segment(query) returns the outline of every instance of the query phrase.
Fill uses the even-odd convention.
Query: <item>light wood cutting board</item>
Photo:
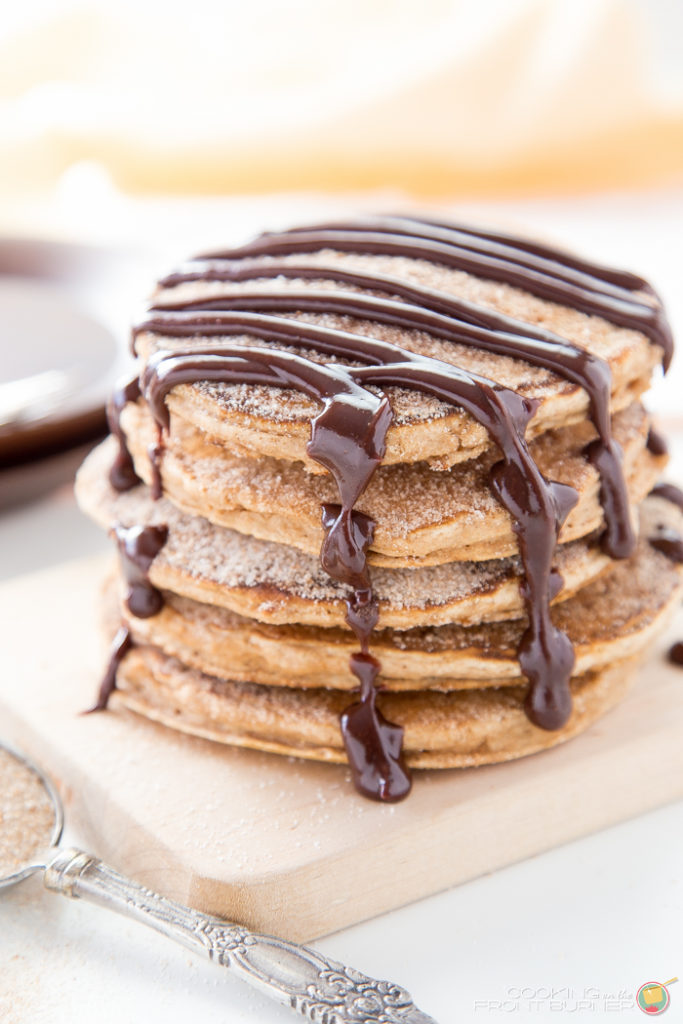
[[[0,586],[0,734],[22,746],[59,780],[68,816],[92,851],[161,893],[269,932],[304,942],[529,856],[683,796],[683,670],[667,665],[661,654],[672,640],[683,636],[683,614],[652,655],[629,698],[584,735],[558,748],[506,765],[418,774],[412,796],[402,804],[385,807],[362,799],[351,787],[347,769],[231,749],[176,734],[124,712],[79,716],[94,698],[104,662],[97,624],[97,597],[104,566],[100,560],[70,564]]]

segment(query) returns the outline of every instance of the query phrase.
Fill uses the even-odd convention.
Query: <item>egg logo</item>
[[[644,1012],[653,1016],[661,1014],[668,1008],[670,1001],[670,997],[667,986],[672,984],[679,979],[673,978],[664,983],[649,981],[642,985],[638,990],[636,1000],[638,1007]]]

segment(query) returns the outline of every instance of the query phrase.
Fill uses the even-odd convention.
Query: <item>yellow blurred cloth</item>
[[[683,88],[662,90],[645,7],[629,0],[309,0],[192,1],[181,6],[128,0],[81,3],[24,0],[0,24],[0,198],[19,190],[50,188],[70,166],[84,160],[101,162],[120,188],[135,191],[218,193],[299,188],[349,189],[378,186],[403,188],[423,196],[561,190],[654,183],[683,177]]]

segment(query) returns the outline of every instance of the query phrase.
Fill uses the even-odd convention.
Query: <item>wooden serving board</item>
[[[661,654],[673,638],[683,637],[683,615],[655,651],[627,700],[582,736],[563,746],[507,765],[418,774],[412,796],[401,805],[383,806],[364,800],[353,791],[346,768],[227,748],[177,734],[124,712],[85,716],[78,714],[92,702],[104,664],[97,622],[99,581],[105,568],[100,560],[69,564],[0,586],[0,735],[20,745],[57,778],[65,800],[67,816],[92,851],[135,878],[172,897],[262,930],[299,940],[309,940],[529,856],[683,796],[683,671],[667,665]]]

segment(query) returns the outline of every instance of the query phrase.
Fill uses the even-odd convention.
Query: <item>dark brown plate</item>
[[[1,239],[0,248],[0,469],[48,457],[89,440],[105,430],[105,403],[114,381],[127,364],[127,332],[131,311],[142,296],[141,258],[126,252],[58,242],[21,239]],[[26,401],[17,407],[14,396],[25,393]]]

